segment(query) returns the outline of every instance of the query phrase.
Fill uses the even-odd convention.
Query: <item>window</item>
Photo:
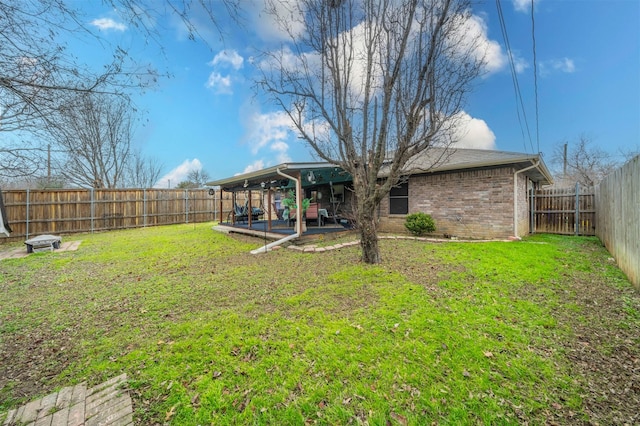
[[[389,204],[390,208],[389,213],[392,214],[408,214],[409,206],[409,202],[408,181],[403,183],[399,184],[395,187],[391,188],[389,195]]]

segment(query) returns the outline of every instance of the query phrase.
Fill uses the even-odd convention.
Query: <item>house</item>
[[[395,232],[403,231],[406,214],[417,212],[429,213],[435,221],[438,233],[473,239],[517,237],[528,234],[530,229],[529,190],[552,184],[553,179],[543,160],[541,155],[478,149],[464,149],[446,150],[433,148],[411,160],[403,169],[407,179],[391,191],[390,195],[380,205],[380,230]]]
[[[501,238],[526,235],[529,231],[530,223],[529,190],[554,183],[541,155],[535,154],[474,149],[450,149],[432,148],[410,160],[403,169],[404,178],[380,204],[378,214],[380,232],[406,233],[404,226],[406,215],[415,212],[426,212],[434,218],[438,234],[476,239]],[[350,221],[351,176],[337,166],[327,163],[286,163],[277,166],[208,183],[234,195],[242,191],[266,190],[268,198],[264,205],[272,206],[277,193],[299,188],[297,192],[312,200],[328,213],[330,223],[346,222]],[[379,179],[384,179],[387,172],[384,168],[380,171]],[[272,214],[265,219],[271,224]]]

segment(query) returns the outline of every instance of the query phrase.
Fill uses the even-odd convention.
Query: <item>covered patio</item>
[[[304,235],[324,234],[343,231],[351,226],[345,214],[345,185],[349,185],[352,180],[351,176],[339,167],[325,162],[287,163],[261,170],[210,182],[209,186],[219,187],[222,193],[230,193],[233,207],[226,217],[221,217],[216,230],[224,232],[235,232],[277,241],[294,239]],[[306,217],[300,208],[289,209],[283,201],[286,196],[292,196],[291,191],[295,194],[295,207],[304,205],[302,199],[309,199],[309,206]],[[260,202],[256,203],[256,191]],[[220,200],[222,212],[222,195]],[[242,198],[244,203],[238,201]]]

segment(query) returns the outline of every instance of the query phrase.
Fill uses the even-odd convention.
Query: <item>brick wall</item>
[[[514,234],[513,217],[513,174],[515,170],[511,167],[496,168],[412,176],[409,181],[409,213],[422,212],[430,214],[435,220],[437,229],[434,235],[439,236],[447,234],[464,238],[506,238]],[[380,232],[407,233],[404,227],[405,215],[389,215],[388,196],[382,202],[380,208]],[[527,178],[519,175],[518,184],[518,228],[521,236],[528,233],[528,204],[526,194]]]
[[[518,212],[517,219],[517,224],[518,236],[521,237],[528,234],[530,229],[530,211],[528,191],[528,184],[529,180],[521,174],[519,174],[517,182],[518,188],[518,195],[519,195],[517,207]]]

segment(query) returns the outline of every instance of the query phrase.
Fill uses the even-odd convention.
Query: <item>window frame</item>
[[[390,191],[388,196],[389,202],[389,215],[405,215],[409,214],[409,180],[408,179],[398,183],[396,186],[392,187]]]

